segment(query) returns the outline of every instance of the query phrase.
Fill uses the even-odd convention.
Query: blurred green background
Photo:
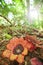
[[[0,0],[0,27],[1,25],[5,25],[5,26],[9,24],[10,25],[10,24],[18,25],[19,24],[20,25],[21,24],[21,25],[24,25],[25,24],[25,25],[28,25],[28,24],[31,25],[32,24],[33,27],[41,29],[43,28],[43,0]],[[9,20],[11,23],[6,22],[6,20],[3,19],[6,19],[6,18],[9,19],[7,21]],[[5,18],[5,17],[7,17]],[[2,15],[2,16],[1,15]]]
[[[22,35],[24,32],[27,33],[25,32],[29,32],[30,29],[28,28],[35,28],[33,29],[43,30],[43,0],[0,0],[0,36],[1,34],[0,38],[3,37],[3,39],[7,37],[8,39],[12,37],[10,36],[18,35]],[[16,35],[16,33],[17,33],[17,34]],[[9,36],[9,34],[10,34],[10,35]],[[21,33],[22,33],[22,34],[21,34]]]

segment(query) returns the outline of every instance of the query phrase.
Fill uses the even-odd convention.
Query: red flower
[[[6,57],[11,60],[11,61],[16,60],[20,63],[22,63],[24,60],[24,56],[27,55],[28,51],[29,49],[29,51],[33,51],[35,48],[35,47],[32,43],[27,41],[29,39],[25,40],[27,39],[24,40],[23,38],[19,38],[15,37],[14,38],[10,40],[6,47],[8,48],[3,52],[3,57]]]
[[[35,57],[30,60],[30,61],[32,65],[43,65],[41,61],[37,60],[39,59]]]
[[[27,55],[28,51],[27,46],[25,46],[29,43],[27,41],[22,38],[18,38],[14,37],[16,38],[11,39],[9,43],[8,43],[6,47],[8,48],[3,52],[3,56],[6,57],[11,60],[11,61],[16,60],[20,63],[22,63],[24,60],[24,56]]]

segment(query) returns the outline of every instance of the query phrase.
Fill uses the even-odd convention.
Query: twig
[[[7,41],[9,40],[5,40],[5,39],[1,41],[0,42],[0,46],[1,46],[3,42]]]
[[[9,18],[4,17],[6,16],[0,15],[0,17],[4,18],[4,19],[12,25],[12,23],[7,19]]]

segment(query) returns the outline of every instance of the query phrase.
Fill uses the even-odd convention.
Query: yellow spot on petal
[[[24,55],[23,57],[20,53],[20,55],[18,55],[18,57],[17,61],[20,63],[22,63],[24,60]]]
[[[11,61],[16,60],[17,56],[18,55],[11,54],[10,59]]]
[[[11,53],[11,51],[7,50],[6,49],[3,53],[3,57],[5,57],[9,58]]]
[[[28,53],[28,49],[26,48],[23,49],[25,50],[21,53],[24,55],[27,55]]]

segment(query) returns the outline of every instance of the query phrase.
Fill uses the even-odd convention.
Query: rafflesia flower
[[[30,60],[31,64],[32,65],[43,65],[41,61],[40,61],[35,57]]]
[[[33,43],[28,43],[27,41],[22,38],[19,38],[15,37],[13,38],[9,41],[9,42],[6,47],[8,48],[3,52],[3,57],[5,57],[12,61],[16,60],[17,61],[20,63],[24,62],[24,56],[27,55],[29,49],[31,52],[31,49],[35,46],[31,44]]]

